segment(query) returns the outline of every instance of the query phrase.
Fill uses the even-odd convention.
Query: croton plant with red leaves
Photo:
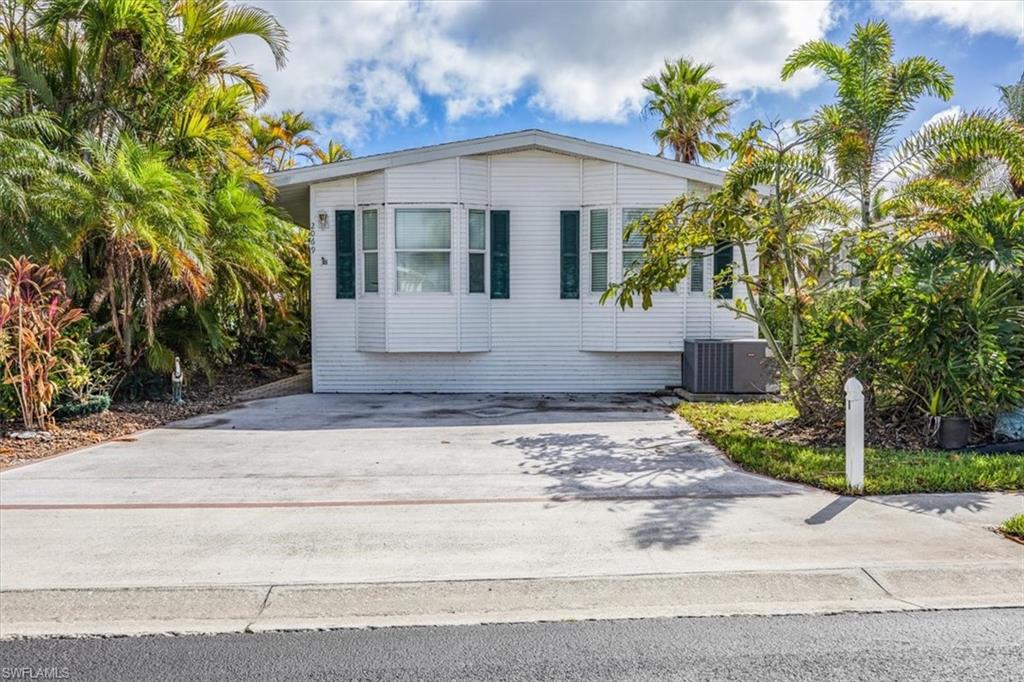
[[[83,317],[83,310],[72,306],[63,278],[51,266],[35,264],[23,257],[4,260],[0,281],[0,360],[3,383],[12,386],[16,394],[26,429],[49,429],[53,424],[51,407],[57,390],[55,378],[70,369],[74,361],[75,348],[63,334],[65,329]]]

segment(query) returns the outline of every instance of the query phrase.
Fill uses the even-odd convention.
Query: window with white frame
[[[630,237],[626,238],[625,233],[630,224],[637,222],[646,214],[653,214],[655,209],[645,208],[629,208],[623,209],[622,230],[622,270],[623,274],[643,260],[644,250],[644,239],[642,234],[635,230]]]
[[[450,292],[451,212],[447,209],[409,209],[395,209],[396,288],[399,293],[416,292]]]
[[[486,285],[486,214],[484,210],[470,209],[468,213],[468,293],[485,293]]]
[[[589,236],[591,293],[603,293],[608,287],[608,211],[604,209],[590,210],[590,229]]]
[[[378,213],[376,209],[362,211],[362,240],[364,293],[377,293],[379,289],[379,266]]]

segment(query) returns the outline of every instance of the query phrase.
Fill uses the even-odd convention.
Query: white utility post
[[[845,384],[846,401],[845,422],[846,435],[845,456],[845,470],[847,485],[853,491],[863,491],[864,485],[864,406],[863,387],[860,381],[851,377]]]

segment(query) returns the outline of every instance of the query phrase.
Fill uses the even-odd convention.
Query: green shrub
[[[911,247],[895,269],[871,281],[866,294],[867,354],[875,360],[877,371],[872,380],[876,390],[886,390],[934,416],[955,414],[975,418],[989,417],[1024,401],[1024,202],[997,195],[975,202],[946,224],[947,237]]]
[[[20,416],[20,408],[14,388],[11,385],[0,383],[0,421],[12,421],[16,419]]]
[[[1018,514],[1004,522],[1000,527],[1000,530],[1007,535],[1024,540],[1024,514]]]
[[[106,395],[98,395],[88,397],[82,402],[71,402],[63,404],[55,410],[54,415],[57,419],[64,420],[73,419],[104,412],[109,409],[111,402],[110,396]]]
[[[996,195],[978,200],[944,223],[944,234],[890,254],[883,267],[870,275],[863,287],[838,291],[813,302],[799,359],[809,385],[798,388],[813,395],[826,417],[841,416],[844,379],[855,375],[865,383],[873,410],[906,414],[958,415],[987,421],[1000,412],[1024,403],[1024,201]]]

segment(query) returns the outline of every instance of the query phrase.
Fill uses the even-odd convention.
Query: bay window
[[[396,288],[399,293],[416,292],[450,292],[451,212],[447,209],[411,209],[395,209]]]

